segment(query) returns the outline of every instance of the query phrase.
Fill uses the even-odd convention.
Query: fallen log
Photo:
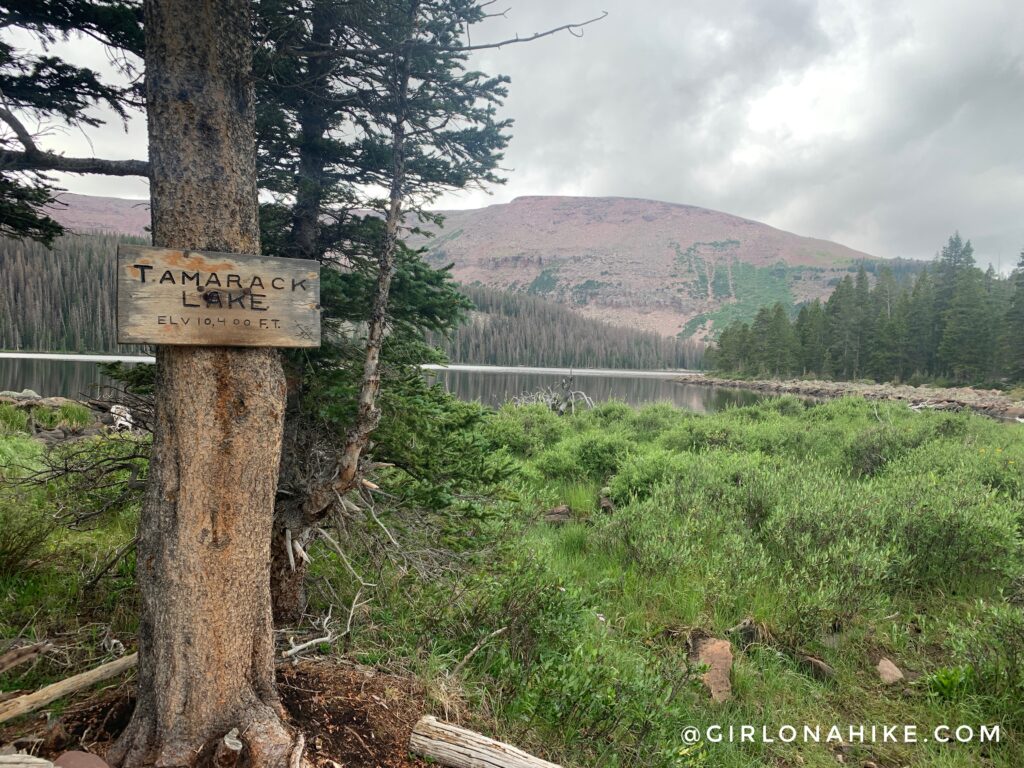
[[[14,667],[27,662],[33,659],[50,648],[51,644],[45,641],[32,645],[19,647],[11,649],[0,655],[0,675]]]
[[[12,755],[0,755],[0,768],[53,768],[53,763],[45,759],[23,754],[14,754]]]
[[[137,652],[45,687],[37,691],[0,703],[0,723],[36,710],[56,700],[90,686],[116,676],[134,667],[137,662]]]
[[[463,728],[440,721],[431,716],[424,716],[416,723],[410,739],[410,752],[424,758],[449,768],[562,768],[556,764],[535,757],[517,748]]]

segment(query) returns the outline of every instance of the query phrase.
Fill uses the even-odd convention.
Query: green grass
[[[383,582],[372,620],[358,629],[348,648],[363,660],[413,669],[428,680],[442,679],[488,633],[507,627],[466,665],[457,686],[463,704],[491,729],[568,766],[716,766],[837,765],[835,748],[825,744],[710,744],[684,754],[679,734],[685,725],[913,724],[924,737],[940,724],[1000,725],[1000,745],[870,744],[852,746],[846,763],[921,766],[1020,765],[1024,710],[1024,619],[1021,612],[1024,439],[1020,428],[971,416],[913,412],[903,406],[846,399],[810,407],[795,399],[785,398],[700,418],[662,404],[636,410],[614,402],[561,420],[535,407],[501,409],[485,426],[486,437],[520,464],[510,501],[493,503],[488,556],[453,579],[414,585],[408,577]],[[708,702],[687,652],[686,636],[696,630],[734,639],[733,700],[719,707]],[[883,654],[916,678],[891,688],[883,687],[873,667]],[[818,681],[798,662],[801,654],[816,655],[835,668],[835,680]],[[542,510],[567,503],[579,521],[556,529],[540,521]],[[749,617],[762,629],[760,641],[748,647],[726,631]],[[596,507],[602,488],[617,504],[610,516]],[[451,682],[436,697],[450,704]]]
[[[1024,546],[1024,430],[976,416],[927,412],[851,398],[811,406],[788,396],[703,417],[661,403],[637,410],[615,401],[563,418],[539,406],[501,408],[486,418],[474,437],[488,456],[509,461],[517,470],[495,494],[473,500],[446,555],[429,512],[388,507],[409,480],[385,473],[379,514],[403,542],[403,556],[382,556],[377,526],[353,520],[344,545],[351,564],[374,588],[359,585],[337,556],[321,543],[313,546],[312,613],[344,615],[356,595],[371,600],[331,650],[362,663],[415,674],[423,680],[434,708],[568,767],[836,766],[835,744],[725,743],[683,748],[684,726],[914,724],[924,739],[937,724],[999,725],[1000,744],[862,744],[848,748],[847,765],[1014,766],[1024,763]],[[87,531],[51,530],[26,568],[0,578],[0,635],[71,633],[92,654],[107,631],[130,642],[136,608],[131,557],[93,592],[82,588],[97,564],[133,535],[135,509],[110,512]],[[731,639],[733,700],[717,706],[709,702],[686,644],[695,631]],[[1,467],[36,460],[37,445],[16,434],[0,438]],[[914,678],[892,688],[882,685],[873,667],[885,655]],[[48,681],[67,671],[43,664],[23,678],[0,678],[4,690]],[[17,500],[20,511],[44,511],[65,488],[46,488]],[[556,528],[543,522],[543,512],[562,503],[574,510],[575,522]],[[808,653],[834,667],[834,680],[816,680],[799,659]],[[758,629],[752,644],[727,631],[748,618]],[[614,500],[614,512],[601,511],[600,496]]]
[[[40,466],[41,444],[22,434],[0,435],[0,639],[23,637],[55,640],[62,652],[49,655],[29,666],[17,667],[0,677],[0,690],[32,689],[69,676],[68,669],[90,667],[105,655],[101,645],[104,637],[118,638],[130,646],[137,622],[137,599],[134,587],[134,555],[127,556],[94,589],[85,588],[98,567],[134,536],[138,510],[132,507],[113,510],[82,530],[72,530],[60,524],[55,513],[59,502],[68,503],[68,487],[57,483],[25,486],[17,481]],[[81,414],[74,408],[55,413],[54,424],[80,423]],[[36,408],[37,419],[45,412]]]

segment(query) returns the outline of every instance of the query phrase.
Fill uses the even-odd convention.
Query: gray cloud
[[[931,257],[955,228],[974,240],[979,260],[1010,268],[1024,243],[1024,157],[1018,137],[1024,130],[1024,5],[1015,0],[945,3],[924,0],[748,0],[510,0],[498,2],[491,9],[510,8],[506,18],[493,19],[474,33],[474,43],[528,33],[609,11],[608,19],[587,28],[580,40],[564,35],[477,54],[473,66],[513,77],[505,114],[516,119],[507,161],[509,183],[490,194],[468,193],[443,199],[449,208],[482,205],[531,194],[623,195],[694,204],[752,218],[802,234],[828,238],[882,256]],[[144,151],[144,125],[137,120],[126,137],[115,124],[93,138],[97,152],[122,157]],[[66,179],[68,189],[96,194],[145,195],[140,183]],[[80,139],[71,135],[57,139],[81,151]]]

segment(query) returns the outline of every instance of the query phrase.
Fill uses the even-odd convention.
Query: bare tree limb
[[[603,11],[601,15],[583,22],[567,24],[525,37],[521,37],[517,34],[512,38],[497,42],[462,46],[450,50],[461,52],[498,48],[508,45],[530,42],[538,39],[556,34],[562,31],[567,31],[576,36],[581,36],[580,30],[584,27],[602,20],[608,16],[608,11]]]
[[[14,132],[19,141],[25,148],[27,152],[38,152],[38,149],[34,142],[34,138],[21,121],[6,107],[0,106],[0,117]]]
[[[68,157],[39,149],[32,134],[13,112],[4,106],[0,106],[0,120],[11,128],[20,143],[24,146],[24,151],[8,151],[0,152],[0,169],[11,171],[60,171],[72,173],[85,173],[118,176],[149,176],[149,162],[139,160],[109,160],[98,158],[84,158]]]
[[[5,151],[0,153],[0,170],[17,171],[58,171],[72,173],[117,176],[134,176],[149,177],[150,167],[148,161],[136,160],[111,160],[99,158],[87,158],[69,157],[48,152],[38,151],[33,152]]]

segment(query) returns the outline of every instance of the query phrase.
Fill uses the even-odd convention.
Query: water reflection
[[[670,402],[681,408],[700,413],[713,412],[729,407],[754,403],[763,397],[752,392],[692,385],[665,379],[625,376],[595,376],[577,373],[575,386],[597,402],[616,399],[635,405],[657,402]],[[21,390],[28,387],[43,396],[60,396],[79,398],[95,394],[100,386],[113,383],[100,373],[99,364],[69,361],[0,359],[0,390]],[[441,380],[448,390],[463,400],[478,401],[491,406],[498,406],[516,396],[550,387],[560,387],[562,374],[508,372],[504,371],[450,371],[426,373],[430,380]]]
[[[700,413],[712,412],[735,406],[756,403],[762,396],[754,392],[696,385],[661,379],[609,376],[589,376],[576,373],[575,388],[584,392],[596,402],[617,399],[633,405],[641,405],[654,402],[670,402],[681,408]],[[445,371],[435,375],[448,390],[463,400],[478,401],[491,406],[498,406],[514,397],[549,387],[561,388],[562,376],[557,374],[457,371]]]
[[[80,399],[97,394],[99,387],[112,384],[111,380],[101,374],[99,364],[90,362],[39,360],[0,359],[0,391],[19,391],[28,388],[45,397],[58,396]]]

